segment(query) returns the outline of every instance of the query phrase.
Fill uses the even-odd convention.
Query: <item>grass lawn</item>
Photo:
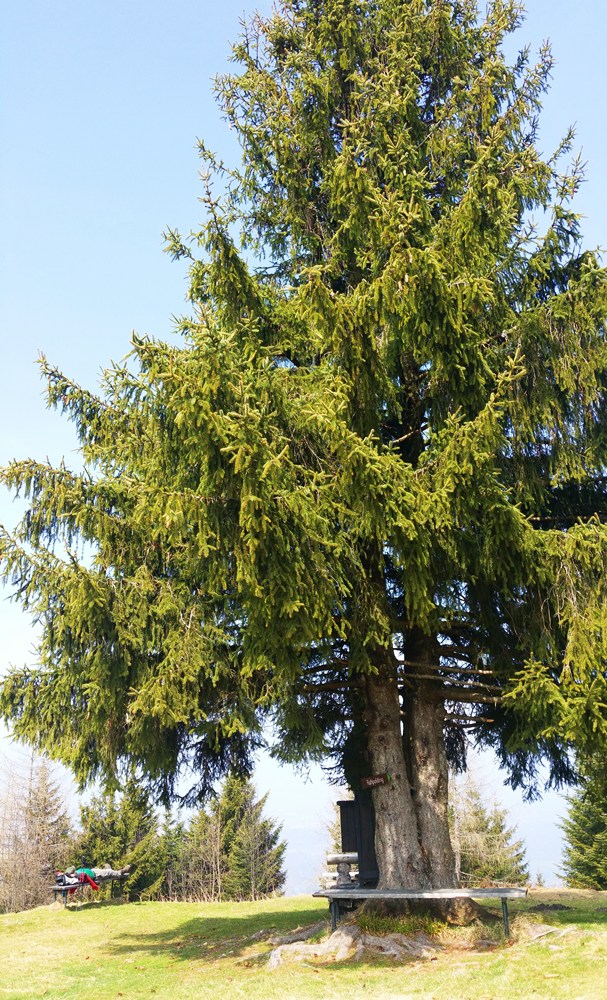
[[[396,964],[384,958],[360,962],[287,964],[270,972],[264,962],[270,949],[267,932],[279,935],[327,917],[326,903],[303,896],[240,904],[132,903],[85,903],[65,909],[58,904],[23,913],[0,916],[0,1000],[30,998],[106,1000],[119,997],[176,1000],[195,998],[266,1000],[332,1000],[336,998],[386,1000],[417,998],[443,1000],[499,1000],[506,997],[558,1000],[602,1000],[607,996],[607,893],[534,890],[526,900],[510,905],[515,936],[519,927],[519,939],[508,945],[492,927],[493,944],[473,942],[475,935],[457,927],[441,933],[442,948],[435,959]],[[535,923],[555,927],[554,932],[532,941]]]

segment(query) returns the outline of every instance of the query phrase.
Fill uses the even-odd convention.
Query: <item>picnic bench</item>
[[[330,889],[319,890],[313,893],[313,897],[326,897],[329,901],[332,931],[335,930],[343,911],[353,909],[356,904],[365,900],[428,900],[465,898],[474,899],[501,899],[505,935],[509,939],[510,931],[507,904],[508,900],[523,898],[527,895],[527,889],[515,887],[499,888],[469,888],[461,889],[451,888],[415,891],[403,889],[388,890],[358,886],[354,885]]]
[[[67,902],[68,894],[74,893],[87,887],[89,883],[85,881],[72,884],[67,884],[63,885],[59,884],[50,887],[53,893],[55,902],[59,894],[61,895],[64,907],[67,906]],[[110,878],[105,878],[98,876],[97,881],[99,885],[111,883],[112,887],[115,882],[118,882],[122,890],[122,885],[130,875],[127,873],[119,876],[117,875]]]

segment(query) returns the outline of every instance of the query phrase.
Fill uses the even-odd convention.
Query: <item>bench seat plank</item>
[[[388,890],[378,889],[350,888],[319,890],[312,894],[316,897],[351,899],[423,899],[480,898],[524,898],[527,894],[527,889],[517,887],[499,888],[445,889],[423,890],[408,890],[402,889]]]
[[[58,893],[62,895],[64,907],[67,904],[68,894],[73,893],[88,887],[89,883],[85,882],[80,882],[70,885],[71,884],[63,885],[57,884],[50,887],[51,891],[55,894],[55,901]],[[120,883],[122,893],[122,884],[129,877],[128,873],[118,876],[107,877],[99,876],[96,880],[98,885],[105,885],[116,882]]]
[[[507,903],[508,899],[518,899],[526,897],[528,889],[519,887],[491,888],[453,888],[426,890],[418,890],[396,889],[392,890],[345,887],[341,888],[319,890],[313,893],[314,897],[328,898],[329,902],[332,930],[335,930],[341,917],[341,901],[383,900],[419,900],[467,898],[472,899],[500,899],[505,933],[509,939],[510,933]]]

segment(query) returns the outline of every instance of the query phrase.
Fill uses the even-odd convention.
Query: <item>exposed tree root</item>
[[[269,937],[269,943],[276,946],[289,945],[295,943],[306,941],[326,931],[328,926],[326,921],[323,920],[313,924],[298,928],[287,934],[280,936],[276,935]]]
[[[476,936],[476,931],[471,931],[473,938],[456,936],[451,944],[448,937],[440,943],[421,931],[408,934],[397,933],[375,934],[365,931],[354,921],[342,925],[325,940],[312,943],[301,940],[305,932],[317,934],[320,924],[271,941],[279,944],[270,953],[267,968],[274,969],[288,962],[310,962],[329,963],[347,961],[360,961],[378,956],[391,958],[396,962],[436,959],[439,954],[454,950],[483,950],[504,947],[504,941]],[[523,914],[516,917],[513,927],[515,940],[520,945],[529,945],[548,936],[558,938],[573,931],[574,927],[561,928],[537,923]],[[264,956],[256,956],[255,961],[264,961]],[[494,914],[489,914],[493,921],[497,919]],[[300,940],[293,940],[296,933]]]
[[[272,970],[287,961],[299,962],[314,959],[318,959],[325,962],[358,961],[370,955],[391,957],[398,961],[409,959],[432,959],[441,948],[422,933],[409,937],[401,934],[373,935],[362,931],[358,925],[351,923],[339,927],[326,941],[314,944],[300,943],[279,946],[271,952],[267,967]]]

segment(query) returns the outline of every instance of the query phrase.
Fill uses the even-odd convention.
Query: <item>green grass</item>
[[[303,897],[270,900],[259,903],[225,904],[145,903],[137,904],[89,903],[64,909],[53,905],[24,913],[0,916],[0,1000],[30,998],[106,1000],[117,997],[162,1000],[192,998],[267,1000],[322,1000],[370,998],[374,1000],[497,1000],[507,996],[522,1000],[599,1000],[607,996],[607,893],[538,890],[510,907],[515,935],[519,927],[520,938],[510,945],[503,940],[498,921],[487,927],[444,929],[435,923],[408,928],[429,930],[443,947],[434,961],[414,961],[398,965],[381,958],[362,962],[290,964],[268,972],[264,961],[271,947],[266,938],[327,917],[326,903]],[[528,931],[539,923],[555,927],[555,933],[531,942]],[[394,929],[389,923],[372,931]]]

